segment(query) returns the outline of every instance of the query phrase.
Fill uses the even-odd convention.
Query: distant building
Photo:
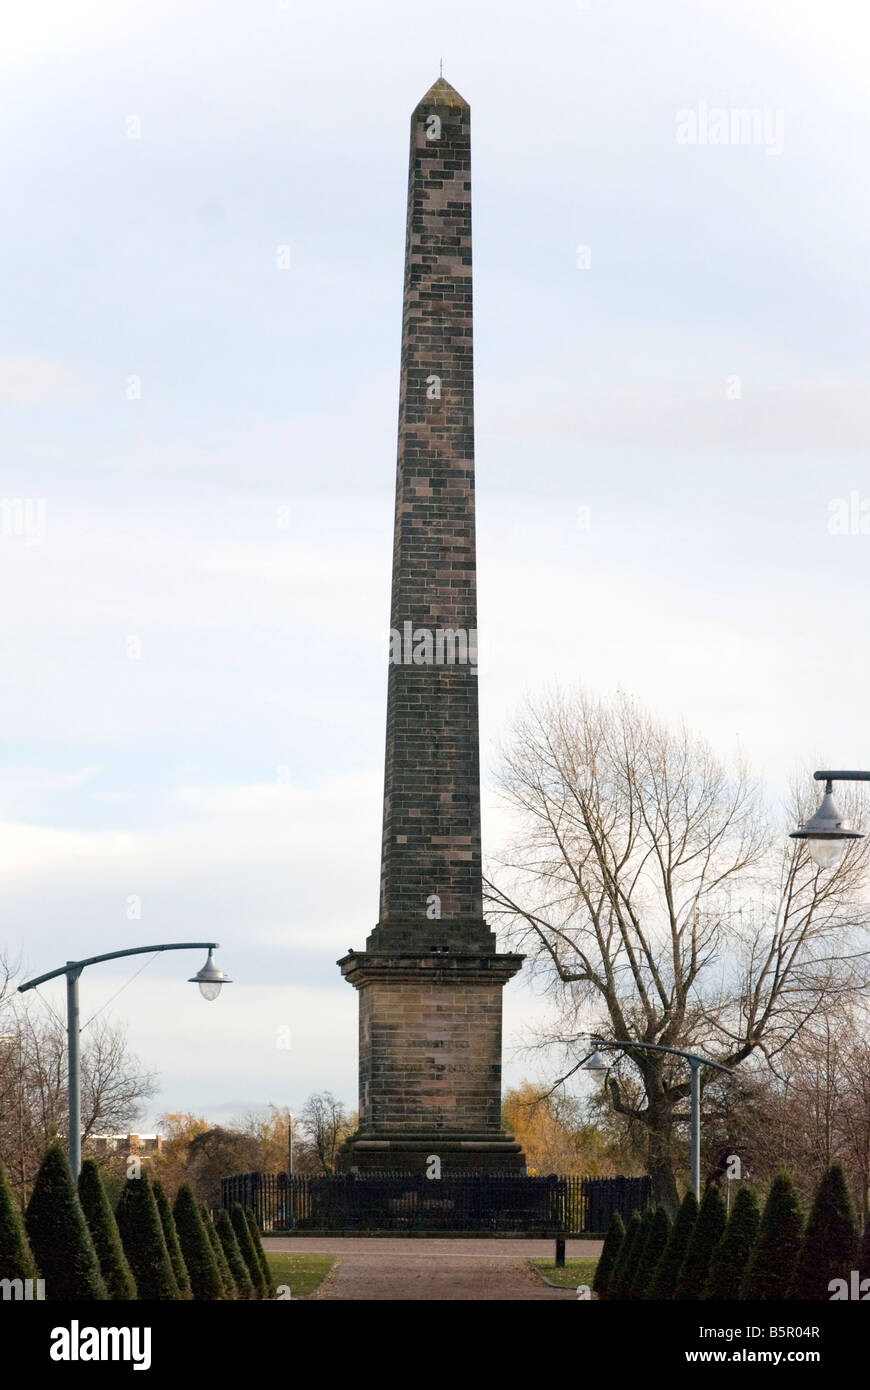
[[[136,1134],[126,1135],[90,1135],[83,1142],[98,1156],[116,1152],[143,1156],[162,1153],[163,1139],[159,1134],[142,1135]]]

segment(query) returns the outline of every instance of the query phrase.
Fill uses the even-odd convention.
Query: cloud
[[[0,864],[7,907],[27,941],[28,963],[35,965],[56,949],[59,921],[87,955],[140,941],[188,938],[193,920],[210,924],[196,931],[220,932],[257,956],[251,969],[264,979],[275,969],[276,953],[285,969],[288,954],[316,954],[315,968],[328,974],[349,943],[359,946],[374,924],[377,907],[378,849],[381,779],[355,773],[326,778],[318,786],[285,785],[279,768],[271,785],[226,784],[165,790],[153,814],[159,823],[125,830],[0,822]],[[114,818],[115,805],[98,801],[101,820]],[[344,825],[337,854],[336,825]]]
[[[864,381],[833,377],[801,378],[796,367],[794,380],[776,382],[762,378],[753,362],[744,369],[741,354],[725,345],[719,349],[720,371],[690,382],[629,380],[606,384],[587,383],[573,395],[554,396],[550,383],[543,379],[527,384],[523,394],[508,393],[487,402],[483,424],[498,438],[575,445],[580,441],[583,447],[662,449],[687,451],[712,449],[763,450],[773,454],[816,453],[826,457],[841,451],[863,451],[870,431],[870,402]]]
[[[1,356],[0,361],[0,403],[20,408],[43,404],[62,404],[75,403],[85,398],[85,389],[81,380],[71,367],[64,364],[42,359],[16,356]]]

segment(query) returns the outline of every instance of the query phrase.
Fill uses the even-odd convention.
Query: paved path
[[[456,1300],[511,1301],[576,1299],[575,1291],[552,1289],[526,1267],[532,1258],[554,1258],[554,1240],[310,1237],[265,1237],[263,1242],[266,1250],[334,1254],[338,1263],[317,1296],[331,1300]],[[601,1252],[601,1241],[568,1240],[565,1251],[569,1258],[594,1258]]]

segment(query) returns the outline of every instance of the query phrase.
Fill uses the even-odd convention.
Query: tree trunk
[[[664,1103],[650,1105],[646,1119],[648,1130],[648,1146],[647,1167],[652,1183],[651,1201],[653,1205],[663,1204],[673,1217],[680,1205],[674,1173],[674,1125],[672,1108]]]

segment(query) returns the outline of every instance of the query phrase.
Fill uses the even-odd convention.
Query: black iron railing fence
[[[421,1173],[383,1173],[361,1177],[351,1175],[287,1177],[286,1173],[248,1173],[222,1178],[222,1205],[228,1208],[237,1202],[253,1212],[261,1231],[407,1231],[551,1233],[560,1232],[577,1236],[605,1232],[615,1211],[627,1219],[634,1210],[642,1210],[650,1199],[650,1177],[589,1178],[580,1176],[460,1175],[431,1180]]]

